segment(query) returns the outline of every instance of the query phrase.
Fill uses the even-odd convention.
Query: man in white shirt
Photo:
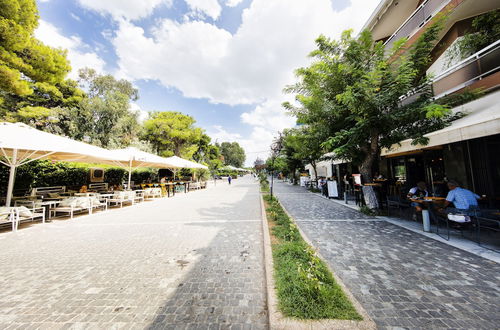
[[[407,196],[408,199],[422,199],[429,196],[429,193],[427,189],[426,183],[422,181],[418,182],[416,187],[411,188]],[[421,212],[424,207],[424,204],[412,201],[411,205],[414,206],[417,212]]]

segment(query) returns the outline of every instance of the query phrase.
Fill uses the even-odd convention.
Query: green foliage
[[[140,184],[148,181],[149,180],[154,181],[158,176],[158,170],[156,169],[145,168],[141,168],[133,171],[131,175],[131,181],[132,181],[136,184]]]
[[[224,164],[233,166],[238,168],[242,167],[245,161],[246,157],[244,149],[236,142],[223,142],[218,146],[220,150],[220,154],[224,157]]]
[[[87,184],[89,177],[89,168],[67,163],[47,161],[48,160],[42,160],[40,161],[34,161],[19,167],[16,173],[15,189],[24,190],[34,187],[62,186],[77,187]],[[0,166],[0,187],[2,188],[2,192],[5,192],[7,186],[9,174],[9,168],[5,166]]]
[[[13,0],[11,1],[0,1],[0,117],[8,121],[21,121],[42,129],[60,131],[55,123],[59,120],[58,115],[63,107],[66,113],[77,102],[81,99],[82,92],[72,87],[73,82],[64,80],[71,68],[67,59],[65,50],[50,48],[34,38],[34,32],[38,24],[38,13],[35,0]]]
[[[296,226],[281,207],[277,199],[268,195],[263,196],[268,205],[266,210],[268,219],[274,223],[272,234],[277,240],[272,245],[276,286],[279,308],[285,316],[303,319],[341,319],[358,320],[362,319],[343,292],[341,288],[335,281],[327,266],[316,254],[314,250],[303,240]]]
[[[143,139],[150,142],[158,154],[165,156],[170,156],[175,155],[182,158],[191,159],[198,149],[198,145],[203,138],[206,139],[202,129],[194,126],[195,122],[193,117],[177,112],[172,112],[160,112],[152,113],[149,120],[145,121],[144,126]]]
[[[138,92],[131,83],[125,80],[118,80],[109,75],[99,75],[92,69],[82,69],[79,73],[79,82],[82,87],[89,91],[87,97],[83,98],[78,108],[71,112],[69,119],[73,125],[68,130],[70,136],[79,140],[84,140],[93,144],[108,148],[119,148],[128,146],[135,141],[137,141],[140,128],[138,121],[138,114],[130,111],[130,101],[135,101],[138,97]]]
[[[128,173],[125,169],[121,168],[109,168],[105,170],[104,177],[104,182],[106,182],[112,185],[122,185],[122,183],[128,180],[128,176],[127,178]]]
[[[498,9],[478,16],[473,19],[471,26],[466,32],[462,38],[460,38],[448,52],[447,55],[448,64],[450,65],[466,58],[500,39],[500,9]]]
[[[297,70],[298,83],[286,88],[286,92],[295,93],[300,106],[296,107],[288,103],[283,104],[305,127],[306,135],[310,136],[312,145],[319,139],[326,152],[333,152],[337,158],[348,159],[359,165],[361,173],[367,182],[371,180],[373,162],[378,158],[381,148],[387,148],[405,139],[423,142],[423,134],[443,128],[454,118],[444,105],[434,103],[425,72],[430,60],[430,54],[444,19],[440,18],[411,46],[407,46],[405,40],[398,42],[392,50],[387,53],[382,42],[375,42],[369,31],[364,31],[357,38],[352,37],[350,32],[346,31],[338,41],[321,36],[316,41],[317,49],[310,54],[314,62],[308,67]],[[413,103],[406,105],[401,105],[400,96],[407,94],[424,83],[422,95]],[[311,151],[311,144],[307,151]]]
[[[360,212],[367,215],[372,216],[376,216],[377,214],[377,212],[375,210],[371,209],[368,207],[364,205],[363,204],[360,208]]]

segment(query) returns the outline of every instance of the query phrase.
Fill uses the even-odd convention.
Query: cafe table
[[[442,202],[446,199],[442,197],[434,197],[428,196],[430,197],[418,198],[410,198],[411,201],[417,203],[421,204],[425,206],[422,210],[423,226],[423,231],[428,232],[430,231],[430,219],[431,215],[436,221],[437,226],[436,227],[436,234],[440,235],[439,234],[439,221],[436,220],[434,214],[432,210],[433,205],[437,202]]]

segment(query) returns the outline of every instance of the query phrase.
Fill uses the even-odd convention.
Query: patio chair
[[[92,210],[97,209],[95,210],[101,209],[104,211],[106,211],[108,207],[108,205],[106,201],[103,201],[99,200],[98,196],[91,196],[90,198],[91,204],[91,208]]]
[[[144,195],[144,191],[135,191],[135,194],[134,203],[140,202],[144,202],[145,198]]]
[[[31,200],[18,200],[15,202],[15,206],[18,210],[17,215],[19,223],[23,222],[34,221],[39,218],[45,224],[45,208],[39,205],[37,205],[37,201]]]
[[[144,191],[144,198],[147,199],[153,198],[158,198],[162,197],[162,193],[161,188],[146,188]]]
[[[125,203],[129,203],[132,205],[134,204],[136,195],[134,191],[115,191],[113,197],[108,199],[107,200],[108,207],[114,205],[114,206],[118,206],[119,205],[121,209]]]
[[[89,215],[92,214],[92,205],[90,197],[71,197],[61,201],[58,206],[50,210],[51,214],[55,216],[59,213],[69,214],[71,219],[73,219],[75,213],[87,211]]]
[[[19,216],[18,218],[18,213],[19,211],[12,207],[0,207],[0,226],[7,225],[11,225],[12,229],[13,232],[17,231],[19,222],[18,223]]]

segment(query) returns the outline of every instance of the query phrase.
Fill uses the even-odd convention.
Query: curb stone
[[[362,317],[363,321],[326,319],[327,320],[299,320],[283,316],[278,309],[278,302],[275,290],[273,259],[272,255],[271,244],[268,222],[263,199],[262,192],[260,200],[261,206],[262,224],[263,228],[264,260],[266,281],[268,313],[270,329],[289,329],[294,330],[311,329],[358,329],[367,330],[376,329],[376,326],[362,306],[355,298],[338,276],[335,274],[329,265],[325,263],[332,274],[335,280],[340,286],[357,311]],[[306,242],[314,248],[309,238],[303,233],[301,229],[297,226],[302,236]],[[286,214],[295,222],[286,209],[282,207]],[[317,250],[316,252],[322,260],[325,260]]]

